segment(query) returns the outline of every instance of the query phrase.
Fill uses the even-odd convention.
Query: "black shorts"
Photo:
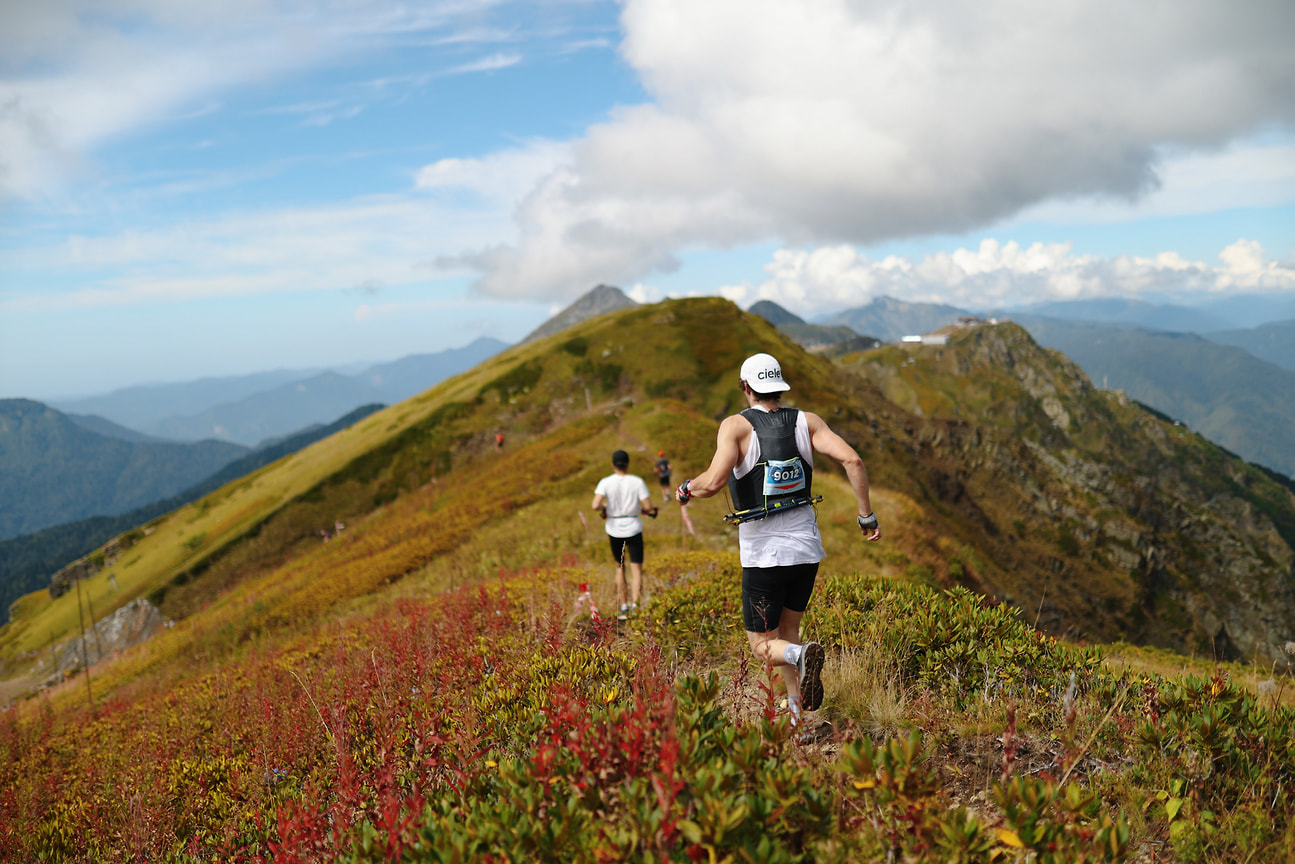
[[[671,484],[671,476],[668,474],[660,477],[659,478],[660,485],[663,487],[669,487]]]
[[[608,537],[613,558],[618,565],[622,562],[623,549],[627,548],[626,556],[630,563],[642,564],[644,559],[644,549],[643,536],[641,532],[629,538]]]
[[[819,563],[815,563],[763,568],[742,568],[742,604],[745,629],[750,632],[764,633],[777,630],[783,608],[803,613],[807,608],[815,583]]]

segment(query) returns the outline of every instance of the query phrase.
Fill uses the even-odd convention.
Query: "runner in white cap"
[[[775,357],[762,353],[747,358],[740,370],[740,387],[750,407],[722,421],[716,452],[706,472],[681,484],[676,493],[681,503],[714,495],[727,486],[739,515],[739,544],[743,575],[742,586],[743,616],[749,642],[755,656],[779,668],[785,682],[792,716],[798,722],[801,710],[818,710],[824,697],[820,674],[825,658],[824,648],[816,642],[801,644],[799,626],[812,593],[820,561],[825,557],[813,507],[812,498],[813,455],[819,452],[841,463],[858,501],[858,525],[868,541],[879,541],[881,533],[870,503],[867,471],[859,455],[816,414],[780,406],[781,395],[790,389]]]

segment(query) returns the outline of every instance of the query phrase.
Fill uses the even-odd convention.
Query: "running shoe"
[[[807,711],[815,711],[821,706],[824,693],[820,675],[825,661],[825,652],[821,644],[811,641],[804,645],[797,665],[801,707]]]

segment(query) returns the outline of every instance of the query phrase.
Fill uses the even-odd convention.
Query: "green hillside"
[[[102,435],[87,429],[52,408],[28,399],[0,400],[0,540],[96,515],[116,515],[174,494],[198,482],[247,452],[246,448],[226,442],[204,441],[187,444],[168,442],[132,442]]]
[[[3,668],[41,680],[51,644],[76,633],[80,605],[101,617],[135,597],[149,597],[176,624],[146,644],[53,687],[0,716],[0,855],[160,860],[654,860],[921,861],[1282,860],[1294,854],[1295,715],[1267,679],[1283,651],[1279,626],[1291,616],[1291,492],[1197,436],[1093,388],[1075,366],[1010,325],[961,329],[946,347],[883,348],[837,361],[806,352],[766,322],[716,298],[634,307],[509,350],[474,369],[209,494],[132,535],[113,561],[118,591],[99,575],[56,600],[29,594],[0,634]],[[587,582],[600,609],[613,607],[605,538],[587,506],[614,449],[626,449],[640,474],[664,448],[682,480],[708,464],[719,419],[741,405],[735,373],[744,357],[762,349],[779,356],[792,387],[789,403],[817,411],[864,455],[885,539],[861,543],[844,477],[829,465],[815,466],[827,560],[805,630],[830,648],[827,706],[803,728],[790,728],[775,679],[750,663],[737,611],[736,538],[722,522],[723,498],[690,504],[691,534],[674,505],[646,525],[648,603],[629,627],[591,618],[577,586]],[[1247,668],[1124,646],[1079,647],[1123,638],[1199,652],[1225,630],[1233,655],[1265,663]]]
[[[55,526],[36,533],[0,541],[0,617],[7,622],[9,604],[20,596],[48,586],[52,575],[111,540],[264,466],[351,425],[379,409],[381,405],[367,405],[351,412],[333,423],[299,433],[235,459],[201,482],[173,496],[150,503],[118,516],[99,516]]]

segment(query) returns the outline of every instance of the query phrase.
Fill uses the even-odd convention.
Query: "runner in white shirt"
[[[745,513],[739,528],[739,545],[743,570],[742,592],[744,624],[754,655],[779,668],[785,682],[793,720],[799,721],[801,710],[818,710],[824,697],[820,674],[825,658],[824,647],[813,641],[800,645],[799,625],[809,602],[820,561],[825,556],[812,503],[813,454],[820,453],[841,462],[858,501],[858,526],[870,542],[882,536],[870,503],[867,471],[859,455],[817,415],[780,406],[781,394],[789,389],[777,360],[766,353],[749,357],[741,367],[740,386],[750,408],[721,422],[716,452],[707,471],[681,485],[676,493],[681,505],[693,497],[709,498],[728,486],[736,509]]]
[[[657,516],[657,507],[650,506],[650,494],[643,478],[628,474],[629,456],[626,451],[618,450],[612,454],[613,474],[603,478],[596,487],[592,508],[602,514],[616,567],[617,598],[620,605],[620,619],[624,620],[638,608],[642,585],[642,566],[644,555],[641,515]],[[630,598],[626,599],[625,564],[628,558],[631,573]]]

